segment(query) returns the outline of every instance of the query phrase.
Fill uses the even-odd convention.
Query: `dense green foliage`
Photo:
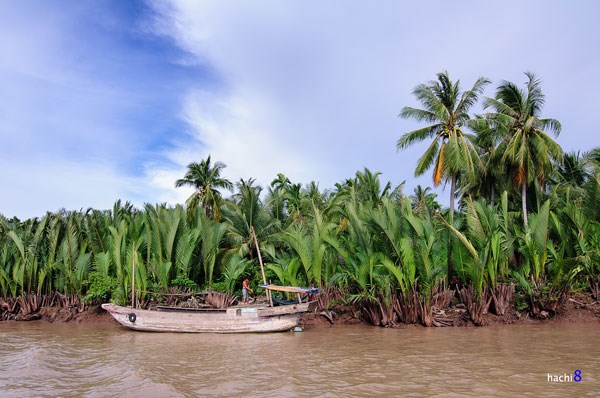
[[[117,201],[112,210],[63,211],[24,221],[0,217],[0,297],[50,293],[76,294],[92,301],[130,301],[133,262],[135,262],[135,290],[165,292],[173,285],[193,289],[213,288],[235,293],[246,276],[256,284],[262,279],[250,227],[255,229],[269,280],[288,285],[311,285],[343,292],[342,298],[363,308],[372,322],[382,324],[386,315],[404,321],[432,324],[432,308],[443,302],[441,293],[449,287],[464,289],[461,298],[470,297],[472,315],[493,298],[496,312],[501,313],[501,287],[516,282],[521,301],[525,301],[532,313],[552,309],[575,285],[597,295],[600,282],[600,149],[583,154],[565,154],[544,132],[544,128],[559,132],[559,122],[539,117],[543,100],[539,82],[530,74],[526,92],[511,83],[501,84],[496,97],[483,102],[495,112],[471,118],[466,112],[475,103],[486,80],[480,79],[462,98],[446,72],[437,76],[440,81],[416,87],[415,93],[426,109],[403,108],[402,115],[435,124],[406,134],[398,142],[398,149],[430,136],[434,142],[417,166],[418,175],[434,164],[434,183],[447,179],[452,180],[452,198],[458,198],[461,207],[453,216],[436,201],[436,195],[419,186],[413,195],[404,195],[400,186],[381,183],[379,174],[366,169],[324,192],[314,182],[303,187],[279,173],[265,195],[252,179],[234,185],[219,176],[225,164],[210,165],[210,159],[189,165],[187,174],[176,185],[193,185],[197,190],[185,206],[147,205],[141,210]],[[223,198],[217,188],[233,188],[233,196]],[[449,263],[455,267],[457,277],[448,280]],[[439,103],[440,96],[450,103]]]

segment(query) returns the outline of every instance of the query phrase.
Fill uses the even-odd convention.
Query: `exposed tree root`
[[[227,308],[237,303],[237,297],[228,293],[208,291],[204,299],[207,304],[214,308],[220,309]]]
[[[512,283],[508,284],[504,284],[498,283],[495,288],[495,289],[491,291],[492,303],[494,310],[494,314],[501,316],[505,314],[506,310],[510,307],[515,290],[515,285]]]
[[[50,295],[41,295],[37,294],[23,295],[15,298],[11,297],[5,298],[0,298],[0,319],[5,320],[35,320],[40,318],[40,310],[45,307],[58,307],[64,309],[68,309],[75,313],[79,313],[85,310],[85,306],[76,294],[69,295],[65,295],[58,293],[54,293]]]
[[[404,294],[400,293],[392,297],[392,306],[395,313],[399,321],[408,324],[414,324],[418,322],[419,316],[419,307],[418,303],[419,301],[417,292],[414,289],[412,292]]]
[[[487,288],[483,288],[482,294],[480,300],[477,299],[475,290],[472,285],[467,287],[463,287],[459,292],[460,299],[466,307],[471,319],[475,325],[480,326],[485,324],[483,316],[487,313],[492,297],[488,297],[488,292]]]

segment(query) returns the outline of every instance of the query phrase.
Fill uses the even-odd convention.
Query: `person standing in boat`
[[[243,281],[242,290],[242,303],[245,304],[249,302],[249,296],[248,291],[253,292],[253,291],[250,287],[248,278]]]

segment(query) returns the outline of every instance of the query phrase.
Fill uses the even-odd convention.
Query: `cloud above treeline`
[[[0,168],[0,183],[9,194],[0,199],[0,214],[28,217],[59,209],[108,208],[119,198],[140,205],[146,202],[183,203],[190,190],[174,188],[174,181],[182,176],[188,163],[208,157],[226,163],[225,176],[233,181],[254,177],[264,187],[281,171],[294,182],[318,181],[322,190],[366,167],[383,173],[382,178],[398,184],[405,180],[407,194],[418,184],[431,185],[431,176],[414,179],[414,166],[425,145],[398,153],[394,143],[404,133],[418,127],[416,123],[396,118],[402,106],[417,105],[410,93],[415,85],[434,79],[437,72],[446,70],[466,88],[482,75],[494,81],[485,94],[490,96],[503,79],[523,84],[526,70],[540,75],[548,101],[543,115],[560,119],[564,130],[558,141],[566,150],[587,149],[600,144],[592,127],[598,81],[592,77],[600,65],[595,46],[600,33],[594,19],[599,9],[594,1],[559,4],[543,2],[488,4],[477,2],[407,4],[399,2],[174,1],[122,2],[81,2],[59,9],[26,2],[18,5],[0,4],[0,51],[6,55],[0,65]]]
[[[521,83],[525,81],[524,71],[533,70],[542,78],[547,96],[547,115],[561,119],[566,128],[559,140],[567,150],[579,147],[588,133],[584,121],[573,118],[566,109],[576,106],[563,98],[565,93],[574,94],[574,88],[587,79],[581,75],[566,72],[567,68],[575,68],[590,73],[589,64],[598,65],[597,56],[589,51],[593,46],[595,27],[585,9],[597,8],[593,3],[582,3],[577,7],[555,7],[539,2],[513,4],[520,9],[509,28],[504,18],[499,18],[512,4],[485,5],[475,2],[462,2],[442,11],[430,2],[409,6],[395,2],[382,2],[372,6],[362,2],[273,2],[252,1],[240,3],[175,1],[153,3],[158,15],[154,28],[157,33],[171,38],[200,64],[209,64],[220,73],[221,90],[211,92],[191,91],[185,102],[185,119],[193,130],[203,156],[210,154],[228,164],[227,174],[232,178],[253,176],[266,184],[278,171],[304,183],[315,180],[328,187],[365,167],[380,171],[395,184],[407,179],[409,194],[417,183],[430,185],[430,176],[417,179],[413,177],[415,162],[426,146],[416,146],[413,150],[397,153],[394,145],[400,135],[417,127],[412,121],[398,120],[397,115],[403,106],[415,104],[410,92],[416,84],[434,79],[437,72],[446,70],[467,89],[482,74],[494,80],[486,94],[492,96],[496,86],[506,79]],[[177,159],[192,160],[194,154],[184,150]],[[586,65],[571,65],[572,59],[586,59]],[[573,29],[565,27],[567,17]],[[591,99],[586,90],[580,96]]]

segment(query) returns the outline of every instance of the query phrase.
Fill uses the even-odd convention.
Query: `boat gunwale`
[[[135,309],[111,303],[106,303],[101,306],[110,313],[116,321],[123,326],[136,331],[157,332],[215,333],[256,333],[279,332],[293,329],[298,323],[300,315],[296,313],[280,314],[274,314],[264,317],[259,314],[256,307],[247,307],[253,314],[246,318],[242,315],[241,324],[228,324],[231,319],[232,312],[242,311],[245,307],[228,307],[229,311],[211,312],[170,312],[142,309]],[[192,318],[214,318],[215,324],[196,324],[190,323]],[[160,320],[151,320],[155,317],[160,317],[171,317]],[[146,323],[139,324],[141,320]],[[180,321],[184,323],[177,325]]]
[[[201,312],[214,313],[222,313],[227,312],[227,308],[224,309],[212,308],[189,308],[183,307],[161,306],[156,306],[155,311],[160,312],[196,312],[203,313]],[[153,309],[145,309],[148,311],[154,311]],[[136,308],[131,310],[137,310]],[[229,309],[233,307],[228,307]],[[130,307],[125,307],[128,308]]]

